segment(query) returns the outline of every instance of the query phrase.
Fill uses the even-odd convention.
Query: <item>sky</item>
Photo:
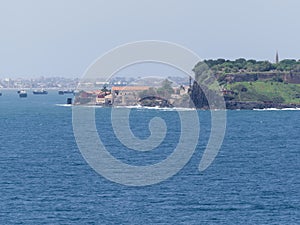
[[[300,15],[300,0],[225,0],[188,0],[184,1],[164,0],[128,0],[124,1],[110,0],[91,0],[87,1],[81,0],[12,0],[8,1],[0,0],[0,77],[20,77],[53,76],[80,77],[91,63],[106,52],[115,47],[130,42],[144,40],[160,40],[173,42],[184,46],[195,52],[203,59],[215,59],[220,58],[231,59],[242,58],[274,61],[277,49],[281,58],[291,58],[300,59],[300,31],[299,27]]]

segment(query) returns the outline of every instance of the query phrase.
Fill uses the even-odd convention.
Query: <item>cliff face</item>
[[[205,95],[205,94],[201,88],[195,80],[194,83],[193,83],[190,95],[193,105],[191,105],[191,107],[202,108],[200,109],[209,108],[208,101]]]
[[[224,79],[227,83],[242,82],[253,82],[261,80],[281,79],[281,80],[289,83],[300,84],[300,72],[266,72],[262,73],[244,73],[230,74],[226,74]]]
[[[300,86],[298,82],[300,78],[299,74],[291,74],[281,74],[281,78],[272,74],[263,74],[264,76],[257,77],[255,74],[243,75],[243,77],[237,76],[232,77],[235,82],[224,84],[224,90],[219,93],[223,95],[226,105],[226,109],[248,109],[279,108],[300,108]],[[210,94],[208,90],[204,92],[196,82],[194,82],[190,94],[196,108],[206,109],[214,107],[208,105],[207,97],[209,98]],[[209,96],[204,96],[206,92]]]

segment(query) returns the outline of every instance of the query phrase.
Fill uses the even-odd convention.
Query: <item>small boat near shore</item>
[[[59,90],[58,93],[59,95],[70,94],[74,94],[74,90]]]
[[[48,94],[48,91],[47,91],[43,89],[39,90],[35,90],[34,89],[33,94],[38,95],[44,95]]]
[[[27,96],[27,92],[24,90],[20,90],[19,92],[18,90],[19,97],[22,98],[26,98]]]

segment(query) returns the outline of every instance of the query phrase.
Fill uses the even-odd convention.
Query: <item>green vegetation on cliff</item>
[[[254,82],[239,82],[228,84],[224,87],[228,90],[234,91],[233,92],[225,96],[228,100],[243,101],[261,101],[266,102],[283,103],[287,104],[292,103],[300,104],[300,84],[290,84],[281,82],[265,81],[258,81]]]
[[[222,93],[226,101],[229,102],[256,102],[262,107],[261,103],[270,104],[280,104],[288,105],[293,104],[300,105],[300,60],[288,59],[283,60],[277,63],[272,63],[268,61],[264,61],[248,60],[242,58],[232,61],[223,59],[211,60],[205,60],[197,64],[193,70],[195,74],[195,81],[193,84],[191,92],[191,97],[197,108],[203,108],[207,107],[207,101],[203,91],[201,89],[204,85],[209,90],[216,92],[216,87],[213,82],[208,82],[213,80],[212,76],[216,77],[221,87],[221,91],[219,85],[217,92]],[[199,83],[203,86],[200,89]]]
[[[296,61],[295,59],[285,59],[277,63],[272,63],[268,61],[257,61],[252,59],[248,60],[247,60],[243,58],[240,58],[233,61],[229,60],[221,59],[214,60],[210,59],[208,60],[204,60],[204,62],[209,68],[212,71],[216,74],[236,73],[243,72],[262,72],[277,71],[282,72],[289,71],[300,72],[300,60]],[[200,62],[196,67],[200,65],[202,63]]]

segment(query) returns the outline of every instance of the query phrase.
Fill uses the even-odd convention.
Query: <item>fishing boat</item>
[[[49,93],[45,90],[43,89],[39,90],[35,90],[34,89],[33,94],[38,95],[45,95]]]
[[[20,98],[26,98],[27,96],[27,92],[25,90],[22,90],[18,91],[19,95]]]
[[[74,90],[64,90],[64,94],[73,94],[74,92]]]
[[[74,90],[59,90],[58,93],[59,95],[70,94],[74,94]]]

